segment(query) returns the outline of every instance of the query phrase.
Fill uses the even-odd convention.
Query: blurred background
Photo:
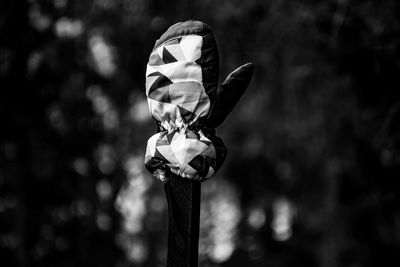
[[[256,71],[251,84],[238,106],[217,132],[229,149],[228,159],[217,175],[202,185],[201,224],[199,259],[201,267],[274,266],[340,267],[400,266],[400,200],[398,182],[400,171],[400,3],[396,0],[268,0],[193,0],[189,1],[139,0],[25,0],[15,1],[1,0],[0,9],[0,266],[32,266],[157,267],[166,266],[167,207],[162,185],[143,168],[146,141],[156,130],[149,113],[144,91],[145,67],[155,40],[172,24],[191,18],[204,21],[212,26],[220,49],[222,78],[239,65],[252,60],[256,65]]]

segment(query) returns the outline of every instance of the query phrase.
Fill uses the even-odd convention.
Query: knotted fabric
[[[158,123],[159,131],[148,140],[145,161],[146,167],[159,179],[166,180],[166,172],[170,171],[182,177],[202,181],[211,177],[221,166],[226,156],[227,150],[221,139],[215,135],[215,129],[226,117],[242,94],[250,79],[253,68],[248,64],[241,67],[227,79],[233,89],[228,94],[218,87],[219,63],[218,49],[210,27],[202,22],[190,20],[173,25],[157,40],[149,59],[146,72],[146,94],[150,111],[153,117]],[[223,95],[226,99],[219,99],[219,95]]]

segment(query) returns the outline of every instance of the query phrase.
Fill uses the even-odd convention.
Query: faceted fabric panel
[[[201,130],[197,133],[190,130],[186,132],[175,131],[168,133],[167,131],[155,134],[148,141],[145,159],[145,164],[151,166],[161,161],[173,172],[186,178],[201,180],[209,178],[214,174],[216,167],[216,150],[212,141],[205,136]]]
[[[146,72],[146,94],[149,100],[149,108],[154,118],[160,121],[171,121],[182,120],[187,124],[192,124],[200,117],[205,116],[209,113],[210,107],[210,101],[203,86],[201,66],[196,62],[201,56],[201,51],[203,40],[202,36],[194,35],[188,35],[177,38],[168,41],[158,47],[151,53]],[[169,104],[167,109],[162,108],[165,103]],[[183,117],[180,110],[186,112]]]

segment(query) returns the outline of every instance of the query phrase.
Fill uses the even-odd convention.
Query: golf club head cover
[[[254,67],[252,63],[248,63],[233,71],[221,85],[218,84],[219,72],[219,52],[211,29],[206,23],[190,20],[185,22],[180,22],[170,27],[156,42],[149,59],[146,72],[146,94],[150,111],[153,117],[157,122],[159,131],[148,140],[145,159],[145,166],[154,176],[163,181],[167,179],[167,173],[171,172],[185,178],[203,181],[213,176],[225,160],[227,150],[221,139],[215,135],[215,128],[221,124],[232,110],[247,87],[252,76]]]

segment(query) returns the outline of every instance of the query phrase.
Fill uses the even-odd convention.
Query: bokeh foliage
[[[400,211],[398,179],[400,172],[400,82],[400,4],[395,0],[326,0],[322,1],[290,0],[221,0],[217,1],[105,0],[83,1],[58,0],[0,1],[0,116],[2,125],[0,139],[0,258],[3,266],[164,266],[166,250],[166,205],[161,186],[142,168],[146,142],[156,129],[148,114],[144,91],[144,76],[146,63],[154,42],[166,28],[176,22],[193,18],[209,23],[214,30],[221,55],[221,74],[226,75],[240,64],[250,61],[256,63],[256,71],[249,89],[235,110],[218,132],[228,146],[228,159],[216,177],[203,185],[200,250],[200,266],[399,266],[400,234]]]

